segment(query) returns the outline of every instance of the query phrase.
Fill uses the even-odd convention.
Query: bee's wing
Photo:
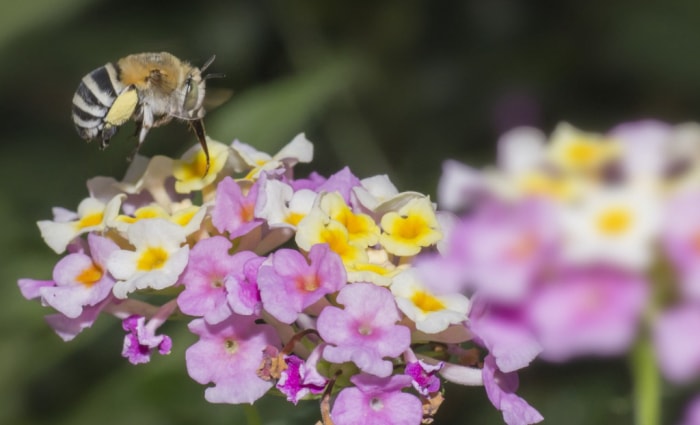
[[[231,98],[233,94],[233,90],[229,89],[221,88],[207,88],[206,90],[205,97],[203,102],[203,106],[206,111],[212,110],[220,106],[226,102]]]

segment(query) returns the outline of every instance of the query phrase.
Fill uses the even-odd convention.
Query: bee
[[[132,118],[136,123],[137,147],[130,156],[129,161],[137,153],[150,129],[166,124],[174,118],[186,121],[201,145],[206,157],[206,173],[209,167],[209,157],[203,120],[205,113],[203,105],[206,89],[206,79],[213,77],[222,77],[218,74],[202,75],[215,59],[214,55],[199,68],[179,59],[169,52],[132,54],[113,63],[109,63],[92,71],[83,77],[72,99],[72,117],[79,136],[87,141],[101,140],[100,148],[105,149],[119,128]]]

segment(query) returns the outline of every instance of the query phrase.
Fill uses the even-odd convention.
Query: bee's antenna
[[[212,55],[200,68],[200,72],[202,73],[212,64],[216,57],[216,55]]]
[[[223,73],[211,73],[213,74],[209,74],[202,76],[203,80],[204,80],[224,78],[227,76]]]

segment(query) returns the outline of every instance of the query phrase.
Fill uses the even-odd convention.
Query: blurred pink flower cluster
[[[683,386],[700,375],[700,339],[692,336],[700,323],[700,126],[672,126],[656,122],[624,124],[603,135],[583,132],[563,123],[548,137],[533,128],[514,129],[499,140],[497,166],[478,169],[447,160],[438,190],[439,209],[426,194],[398,190],[384,174],[359,180],[347,167],[330,176],[295,177],[294,165],[312,161],[313,145],[300,134],[273,157],[235,140],[230,146],[210,140],[211,164],[207,174],[203,152],[195,146],[179,159],[137,157],[121,181],[101,176],[88,181],[88,193],[75,212],[55,207],[53,219],[37,223],[47,245],[63,256],[55,266],[51,280],[20,279],[21,293],[56,311],[46,318],[60,337],[69,341],[105,313],[121,318],[126,333],[122,355],[134,364],[150,362],[152,353],[167,354],[178,341],[158,332],[163,322],[178,315],[190,318],[188,329],[200,339],[186,350],[185,363],[191,378],[207,387],[204,398],[213,403],[251,403],[268,393],[282,394],[290,402],[319,399],[322,424],[430,424],[447,393],[441,381],[481,386],[508,425],[538,423],[544,418],[517,394],[518,372],[537,358],[560,363],[585,356],[624,356],[647,334],[653,343],[658,367],[669,382]]]

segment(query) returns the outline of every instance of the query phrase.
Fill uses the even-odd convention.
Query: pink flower
[[[410,386],[412,379],[406,375],[398,375],[381,378],[365,374],[354,375],[350,380],[357,386],[344,389],[338,394],[330,414],[335,425],[356,425],[379,424],[406,425],[420,425],[423,416],[421,403],[418,398],[410,394],[402,392],[401,389]]]
[[[669,202],[667,213],[668,219],[664,220],[663,239],[665,249],[671,261],[677,270],[680,278],[680,288],[683,295],[688,299],[700,301],[700,220],[700,191],[684,193]]]
[[[146,320],[144,316],[133,315],[123,320],[122,325],[123,329],[128,332],[124,340],[122,355],[128,359],[132,364],[148,363],[150,360],[150,354],[153,349],[157,349],[161,355],[169,354],[172,347],[172,341],[170,337],[166,335],[155,335],[155,329],[151,326],[146,325]]]
[[[410,333],[409,328],[395,324],[400,318],[392,293],[385,288],[365,283],[354,283],[344,287],[337,296],[337,302],[344,305],[345,309],[329,306],[324,308],[318,318],[317,327],[320,335],[329,345],[324,350],[323,357],[328,361],[334,363],[353,362],[364,372],[383,377],[391,375],[393,367],[391,361],[383,360],[384,356],[397,357],[410,346]]]
[[[43,302],[69,318],[77,318],[82,314],[83,308],[96,305],[107,298],[110,294],[115,282],[114,278],[107,272],[106,264],[108,256],[120,248],[111,240],[91,233],[87,236],[90,255],[80,252],[69,254],[58,262],[54,268],[53,279],[55,286],[45,286],[39,290]]]
[[[232,310],[228,300],[228,288],[226,283],[230,279],[244,279],[244,266],[249,260],[259,258],[253,252],[247,251],[239,252],[230,256],[228,252],[232,245],[229,240],[221,236],[215,236],[210,238],[199,241],[190,252],[190,259],[181,279],[185,286],[185,290],[178,296],[178,304],[183,313],[195,316],[203,316],[208,323],[215,324],[225,319],[231,314]]]
[[[556,361],[563,361],[575,356],[592,354],[603,355],[615,355],[624,352],[634,340],[641,315],[647,299],[648,292],[647,283],[642,276],[608,268],[581,268],[564,270],[548,276],[527,306],[529,318],[536,334],[543,347],[542,357]]]
[[[526,401],[515,394],[520,383],[516,372],[504,373],[497,368],[494,357],[488,354],[484,360],[484,365],[482,373],[484,385],[488,398],[495,407],[503,413],[504,422],[509,425],[527,425],[540,422],[544,419],[538,411],[530,406]]]
[[[421,360],[407,363],[405,369],[405,373],[412,378],[412,384],[418,393],[426,397],[431,393],[437,392],[440,388],[440,381],[436,374],[443,366],[444,362],[439,362],[434,365],[429,364]]]
[[[660,368],[666,378],[675,383],[686,383],[700,375],[700,338],[695,336],[700,328],[700,309],[697,305],[685,304],[665,311],[657,317],[653,327],[653,339]]]
[[[258,184],[254,184],[244,196],[240,186],[232,178],[227,176],[218,184],[216,192],[216,198],[212,214],[212,221],[215,227],[221,232],[228,232],[231,240],[248,233],[252,230],[260,225],[262,221],[254,217],[255,206],[257,198],[258,188]]]
[[[324,390],[329,380],[319,374],[316,368],[322,350],[316,348],[311,354],[306,362],[302,359],[295,355],[289,355],[284,357],[288,368],[282,372],[276,387],[278,389],[287,396],[287,400],[296,405],[300,399],[309,394],[321,394]]]
[[[271,255],[269,263],[261,266],[258,276],[258,283],[263,306],[272,316],[285,323],[293,323],[300,312],[323,297],[324,295],[338,291],[347,281],[345,269],[339,256],[329,249],[328,244],[317,244],[312,246],[308,254],[308,261],[299,251],[288,249],[282,249]]]
[[[263,350],[270,345],[278,347],[280,342],[275,330],[270,325],[256,324],[254,317],[232,314],[229,318],[217,324],[209,324],[202,319],[195,319],[189,325],[189,330],[199,336],[199,341],[186,350],[186,362],[188,373],[193,379],[201,384],[213,383],[215,385],[206,389],[205,394],[206,400],[213,403],[252,403],[261,397],[271,388],[273,384],[260,378],[256,373],[263,359]]]

